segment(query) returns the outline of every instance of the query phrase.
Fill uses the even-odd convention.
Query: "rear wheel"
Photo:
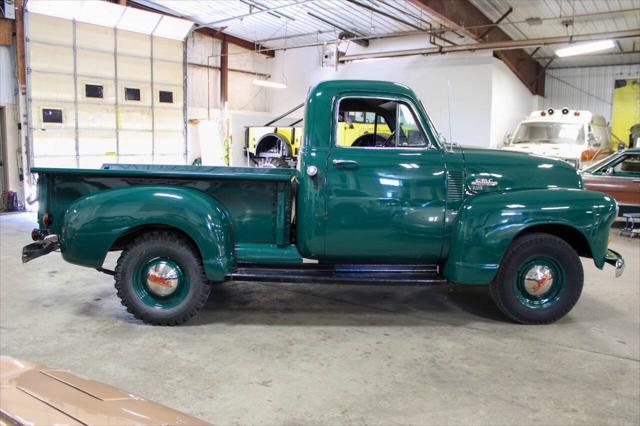
[[[575,305],[580,297],[583,285],[583,270],[578,256],[574,249],[563,240],[552,235],[539,233],[528,235],[514,241],[505,254],[497,275],[491,286],[491,294],[499,309],[507,316],[516,322],[523,324],[546,324],[554,322],[566,315]]]
[[[179,234],[170,232],[150,232],[135,239],[122,253],[117,263],[115,274],[117,294],[123,305],[137,318],[152,325],[178,325],[188,320],[200,309],[204,306],[210,291],[210,286],[207,281],[199,254],[191,242]]]

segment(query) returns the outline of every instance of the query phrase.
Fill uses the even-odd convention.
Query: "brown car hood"
[[[161,425],[206,425],[206,422],[167,407],[144,399],[109,385],[79,376],[64,370],[52,369],[34,363],[0,355],[0,424],[69,424],[132,425],[148,424]]]

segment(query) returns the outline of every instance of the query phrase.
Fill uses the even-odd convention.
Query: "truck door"
[[[328,260],[367,262],[435,262],[441,254],[445,200],[445,170],[442,152],[428,137],[416,108],[410,99],[387,97],[360,97],[356,96],[341,97],[335,105],[333,138],[327,166],[327,188],[325,236],[325,255]],[[372,132],[360,135],[353,140],[341,140],[340,120],[353,110],[373,115],[375,124]]]

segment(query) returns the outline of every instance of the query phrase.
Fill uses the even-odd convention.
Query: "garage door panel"
[[[121,130],[152,130],[152,119],[151,108],[145,108],[127,107],[121,106],[118,110],[118,125]]]
[[[35,70],[61,72],[72,74],[73,72],[73,51],[72,47],[59,46],[55,46],[34,42],[30,42],[30,69]]]
[[[144,58],[118,55],[118,77],[124,80],[128,79],[138,81],[151,81],[151,62],[150,58]]]
[[[176,155],[155,155],[153,160],[153,164],[164,165],[181,165],[185,164],[185,160],[183,155],[178,154]]]
[[[116,124],[115,105],[98,105],[80,104],[78,108],[78,127],[84,129],[88,128],[101,129],[111,128],[115,130]]]
[[[178,164],[184,164],[184,93],[183,42],[79,22],[29,13],[28,48],[31,71],[28,88],[31,101],[31,147],[36,164],[64,167],[100,167],[104,162]],[[207,74],[214,91],[219,72],[205,70],[202,79],[206,88]],[[217,102],[216,91],[209,93],[213,108]],[[204,106],[207,94],[198,93]]]
[[[115,41],[114,33],[112,28],[94,25],[78,22],[76,28],[76,45],[81,48],[87,48],[107,51],[113,54]]]
[[[160,83],[165,83],[177,85],[182,85],[183,81],[183,68],[182,63],[167,62],[163,61],[154,60],[154,67],[153,71],[154,75],[154,81]]]
[[[77,73],[83,75],[107,77],[111,77],[114,75],[115,69],[114,57],[112,53],[99,52],[87,50],[78,49],[77,54]]]
[[[183,46],[182,42],[174,40],[158,37],[153,37],[153,54],[154,58],[181,62],[183,57]]]
[[[48,129],[44,130],[38,129],[33,129],[33,145],[34,157],[51,156],[58,156],[71,155],[75,156],[76,152],[75,145],[75,131],[71,129]]]
[[[99,156],[111,156],[115,157],[117,149],[116,134],[115,129],[113,130],[79,130],[79,136],[78,151],[80,156],[90,155]],[[113,157],[111,162],[113,162]]]
[[[44,72],[33,71],[31,75],[31,96],[33,100],[43,99],[41,100],[51,100],[56,99],[62,101],[74,102],[74,90],[73,86],[74,82],[72,75],[53,74]]]
[[[153,157],[150,155],[121,155],[119,158],[119,164],[153,164]]]
[[[151,51],[151,39],[149,35],[121,30],[117,30],[117,50],[118,54],[126,54],[139,56],[150,57]]]
[[[153,127],[157,130],[162,130],[177,131],[182,132],[183,126],[184,121],[182,115],[182,111],[173,108],[167,109],[159,108],[155,108],[154,113],[155,126]]]
[[[34,167],[55,168],[76,168],[77,164],[76,155],[72,156],[52,156],[34,157]]]
[[[71,45],[73,37],[73,27],[71,21],[64,19],[51,17],[33,13],[28,13],[29,37],[31,41],[39,40],[51,43],[66,44]]]
[[[119,133],[120,151],[119,149],[120,156],[127,155],[150,155],[153,148],[152,133],[149,131],[120,131]]]
[[[79,167],[82,168],[96,169],[101,168],[103,164],[115,163],[117,161],[117,157],[113,156],[94,156],[89,155],[85,156],[80,156],[78,161],[79,163]]]
[[[154,141],[154,153],[159,154],[184,154],[184,139],[182,131],[156,131]]]

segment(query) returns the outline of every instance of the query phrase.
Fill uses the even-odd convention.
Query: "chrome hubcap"
[[[149,268],[146,278],[146,283],[149,290],[154,294],[158,296],[167,296],[176,291],[179,283],[178,274],[178,270],[170,265],[166,262],[160,261]]]
[[[525,289],[531,296],[541,296],[548,292],[552,287],[554,279],[552,271],[549,267],[541,265],[535,265],[525,274]]]

